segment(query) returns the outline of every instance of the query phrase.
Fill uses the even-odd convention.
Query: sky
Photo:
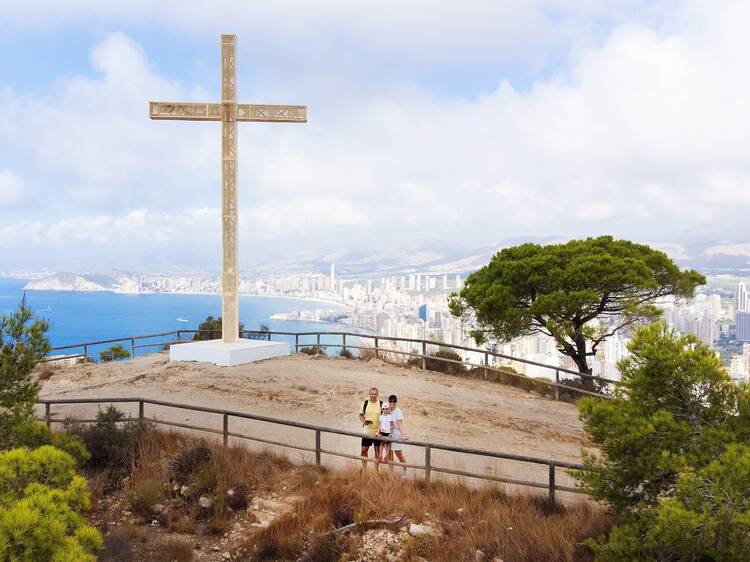
[[[239,123],[240,264],[248,265],[277,257],[367,248],[400,249],[427,239],[467,248],[519,237],[575,237],[604,234],[661,244],[678,256],[685,241],[707,240],[716,251],[750,256],[750,67],[745,59],[750,51],[750,3],[743,1],[464,0],[460,2],[396,1],[191,1],[0,0],[0,271],[14,268],[101,269],[148,269],[162,264],[219,266],[220,124],[150,120],[147,101],[219,101],[219,34],[238,35],[238,100],[247,103],[306,104],[308,124]]]

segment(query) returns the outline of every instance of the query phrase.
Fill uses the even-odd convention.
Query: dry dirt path
[[[43,382],[42,397],[141,397],[227,409],[355,431],[362,430],[356,416],[370,386],[379,386],[382,400],[392,393],[397,394],[406,418],[407,435],[411,439],[574,462],[580,461],[580,448],[590,448],[573,405],[554,401],[510,386],[385,364],[375,359],[369,362],[300,354],[234,367],[222,367],[192,363],[169,363],[167,353],[142,356],[130,361],[55,368],[53,377]],[[547,477],[547,467],[434,451],[432,460],[435,465],[545,482]],[[232,419],[230,430],[303,446],[314,446],[313,432],[258,422]],[[221,418],[216,415],[149,406],[146,414],[178,422],[221,428]],[[358,441],[352,437],[323,435],[323,448],[358,455]],[[86,415],[97,407],[55,407],[55,411]],[[406,446],[407,460],[423,463],[423,449]],[[286,450],[294,459],[310,461],[312,457],[307,453],[295,454]],[[566,474],[558,470],[559,483],[567,482]]]

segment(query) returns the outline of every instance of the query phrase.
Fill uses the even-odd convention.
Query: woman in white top
[[[396,394],[391,394],[388,399],[390,408],[390,412],[393,422],[393,430],[391,435],[391,439],[398,440],[403,440],[407,439],[404,424],[405,424],[403,412],[398,405],[398,400]],[[406,463],[406,460],[403,449],[403,444],[394,442],[390,444],[390,449],[388,453],[388,460],[392,462],[395,454],[401,463]],[[407,467],[403,465],[404,475],[407,476]],[[393,464],[390,468],[393,469]]]

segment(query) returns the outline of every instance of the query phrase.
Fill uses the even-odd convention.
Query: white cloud
[[[23,181],[20,177],[10,170],[0,170],[0,210],[4,207],[14,207],[22,203],[26,198],[26,188]]]
[[[745,256],[750,257],[750,243],[740,243],[738,244],[723,244],[710,247],[706,249],[705,253],[708,255],[718,255],[741,256]]]
[[[750,3],[670,3],[673,12],[652,7],[636,18],[636,4],[575,2],[470,2],[439,8],[432,3],[381,4],[366,18],[361,3],[269,4],[265,10],[248,10],[243,2],[225,2],[216,10],[205,4],[131,2],[127,7],[77,0],[62,13],[56,4],[12,4],[3,17],[28,30],[77,13],[90,13],[105,21],[144,21],[203,36],[216,35],[220,23],[232,20],[241,39],[261,43],[263,76],[249,96],[240,89],[240,98],[310,103],[310,122],[305,125],[240,124],[240,204],[247,235],[270,244],[286,235],[304,233],[298,243],[314,248],[322,238],[345,246],[370,239],[428,236],[447,239],[495,240],[515,235],[577,235],[610,232],[622,236],[652,240],[676,231],[740,221],[749,235],[750,163],[746,156],[750,116],[745,98],[750,86],[750,68],[736,64],[738,54],[750,51],[750,37],[741,24],[750,18]],[[154,248],[174,248],[197,228],[219,235],[211,223],[219,198],[219,124],[152,122],[146,118],[147,99],[207,99],[203,86],[182,85],[162,75],[152,62],[160,58],[122,33],[114,33],[93,48],[91,58],[96,75],[63,79],[53,95],[25,97],[9,92],[0,109],[0,139],[15,143],[35,165],[64,184],[50,184],[42,196],[57,202],[57,215],[42,217],[44,243],[147,244]],[[527,64],[550,57],[540,38],[545,33],[570,56],[570,66],[521,90],[497,74],[496,86],[478,97],[446,97],[383,67],[441,63],[458,73],[495,56],[511,59],[528,45],[535,55],[519,54]],[[599,42],[571,38],[576,29],[589,33],[597,17],[621,23]],[[299,75],[295,85],[279,80],[273,69],[291,65]],[[363,86],[360,65],[374,73]],[[320,75],[327,56],[333,71]]]

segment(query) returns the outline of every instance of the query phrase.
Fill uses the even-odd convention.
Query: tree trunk
[[[586,340],[582,333],[578,331],[574,339],[575,345],[575,354],[572,358],[581,374],[592,375],[592,368],[588,365],[587,361]],[[595,391],[595,381],[587,377],[580,377],[583,390]]]

